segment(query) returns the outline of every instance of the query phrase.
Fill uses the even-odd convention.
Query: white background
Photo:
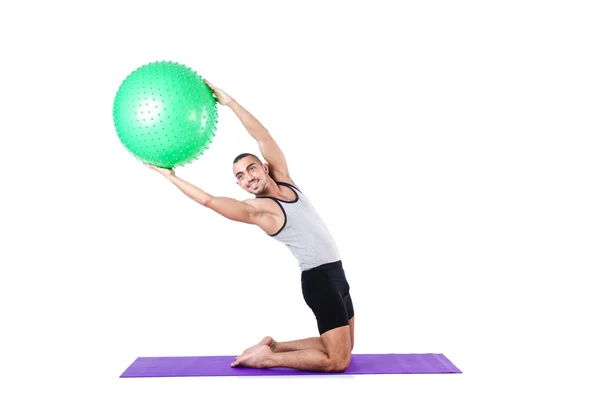
[[[564,395],[598,395],[598,276],[591,276],[600,259],[599,161],[600,15],[593,1],[516,1],[320,2],[232,1],[28,2],[1,6],[1,225],[1,394],[7,396],[44,395],[80,396],[317,395],[398,395],[423,396],[539,395],[552,390]],[[137,67],[162,59],[184,63],[232,95],[269,129],[287,156],[292,176],[322,214],[340,247],[356,310],[356,353],[443,353],[465,373],[461,375],[415,375],[346,377],[118,379],[137,356],[186,355],[236,355],[268,334],[281,341],[317,335],[316,322],[301,296],[297,263],[285,247],[255,228],[229,221],[192,202],[159,174],[142,166],[119,142],[112,121],[112,102],[122,80]],[[213,194],[243,199],[250,197],[235,184],[230,165],[237,153],[259,150],[230,109],[219,107],[219,125],[212,145],[197,162],[177,170],[178,175]]]

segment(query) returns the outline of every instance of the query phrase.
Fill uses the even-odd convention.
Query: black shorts
[[[352,301],[350,295],[350,288],[345,276],[341,261],[337,261],[319,266],[302,272],[301,277],[302,289],[304,300],[314,313],[317,322],[320,335],[335,328],[348,325],[350,320],[354,315],[354,311]]]

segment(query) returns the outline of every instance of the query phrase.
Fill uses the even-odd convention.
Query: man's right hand
[[[175,176],[175,172],[173,169],[169,169],[157,167],[146,163],[144,163],[144,167],[145,166],[156,171],[160,173],[164,176],[166,177],[171,176]]]
[[[208,81],[204,78],[204,82],[211,88],[214,93],[216,97],[217,102],[224,106],[227,106],[234,102],[234,99],[222,90],[219,88],[213,85]]]

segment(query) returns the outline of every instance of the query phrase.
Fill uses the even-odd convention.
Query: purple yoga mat
[[[341,375],[370,374],[424,374],[463,373],[442,354],[427,354],[353,354],[351,364],[345,372],[341,373],[308,372],[285,368],[258,369],[239,367],[231,367],[230,364],[235,360],[235,356],[176,357],[139,357],[130,365],[120,377],[125,378],[152,377],[224,376],[254,376],[301,375]]]

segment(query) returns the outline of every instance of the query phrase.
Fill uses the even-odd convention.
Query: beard
[[[259,195],[262,194],[265,189],[266,185],[266,183],[261,183],[259,180],[256,185],[256,186],[248,188],[250,193],[255,195]]]
[[[266,184],[262,184],[264,185],[259,185],[255,194],[255,195],[259,195],[263,193],[266,187]]]

